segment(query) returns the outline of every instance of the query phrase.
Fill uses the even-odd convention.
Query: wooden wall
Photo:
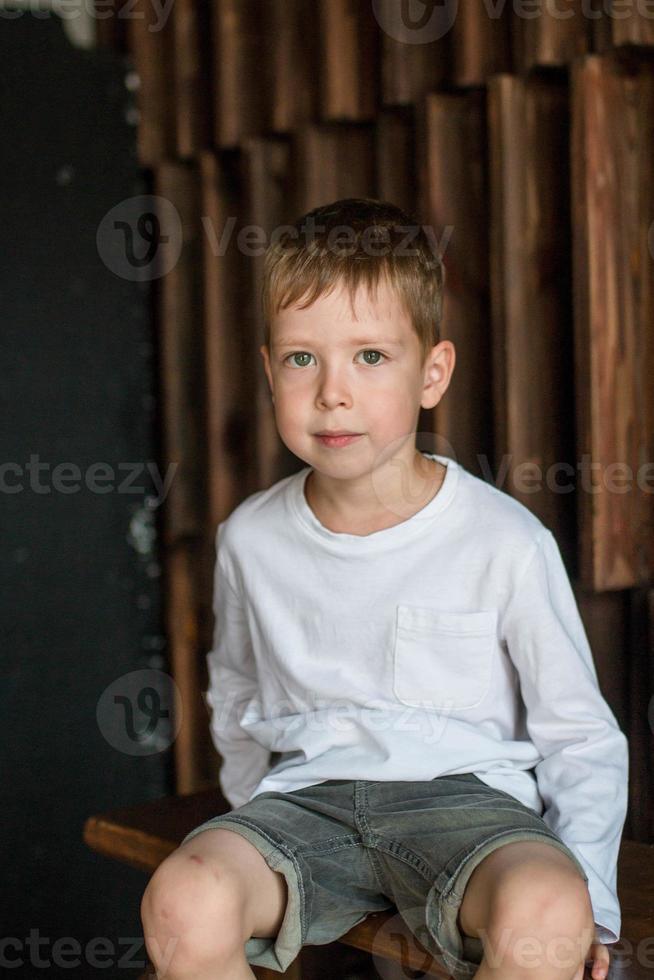
[[[626,833],[638,839],[652,840],[651,786],[654,605],[654,22],[636,2],[610,17],[606,2],[542,4],[536,15],[521,16],[522,5],[470,1],[437,7],[416,23],[401,22],[397,0],[176,0],[164,24],[145,0],[123,19],[116,0],[116,17],[102,21],[101,40],[132,59],[139,79],[139,158],[158,194],[175,204],[182,226],[181,256],[173,272],[159,279],[158,321],[161,340],[161,388],[167,461],[181,464],[166,512],[167,588],[172,668],[182,690],[186,712],[175,758],[179,792],[216,783],[218,759],[207,737],[207,710],[199,694],[211,639],[211,579],[215,528],[242,498],[302,466],[277,437],[260,354],[262,323],[257,299],[262,258],[236,240],[252,224],[262,230],[263,242],[275,227],[337,197],[363,195],[394,200],[436,231],[447,273],[443,336],[455,341],[458,365],[443,403],[420,418],[420,431],[442,434],[462,464],[518,498],[552,529],[562,549],[595,654],[602,689],[631,743],[631,806]]]

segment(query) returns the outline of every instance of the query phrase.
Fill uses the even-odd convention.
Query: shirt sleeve
[[[503,632],[509,655],[518,671],[528,733],[541,757],[534,770],[539,791],[544,804],[543,819],[578,858],[586,871],[598,942],[615,943],[620,937],[621,913],[616,890],[618,857],[628,802],[628,742],[601,693],[593,658],[571,585],[556,540],[546,527],[539,537],[505,609]]]
[[[223,522],[218,528],[216,539],[216,560],[213,593],[213,610],[215,618],[213,645],[207,656],[209,683],[205,696],[211,715],[210,730],[213,743],[222,759],[219,780],[222,793],[234,809],[249,801],[252,793],[270,767],[270,750],[256,741],[241,727],[241,721],[253,699],[257,699],[259,690],[256,667],[243,603],[237,588],[227,572],[222,543]]]

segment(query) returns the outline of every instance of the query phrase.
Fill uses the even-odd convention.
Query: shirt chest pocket
[[[489,692],[497,619],[497,610],[462,612],[441,611],[428,607],[400,604],[397,608],[393,657],[393,691],[398,700],[405,704],[441,710],[455,711],[475,707]]]

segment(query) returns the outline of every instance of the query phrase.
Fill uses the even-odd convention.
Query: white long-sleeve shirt
[[[446,457],[428,452],[448,467],[437,495],[412,518],[365,536],[331,531],[318,521],[303,493],[310,466],[245,499],[217,529],[214,599],[215,637],[208,659],[212,739],[223,760],[219,780],[226,799],[236,808],[266,790],[288,791],[332,779],[429,780],[439,775],[473,772],[487,785],[505,791],[536,811],[578,857],[587,874],[598,939],[606,944],[619,940],[621,916],[616,890],[617,860],[628,801],[628,743],[599,688],[593,657],[557,543],[549,530],[524,505]],[[271,769],[271,752],[282,754]]]

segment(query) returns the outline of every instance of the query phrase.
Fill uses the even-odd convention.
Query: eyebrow
[[[351,344],[355,346],[394,346],[399,347],[403,346],[403,341],[398,338],[360,338],[351,340]],[[282,338],[273,342],[273,346],[278,347],[306,347],[314,345],[316,340],[308,340],[288,338]]]

